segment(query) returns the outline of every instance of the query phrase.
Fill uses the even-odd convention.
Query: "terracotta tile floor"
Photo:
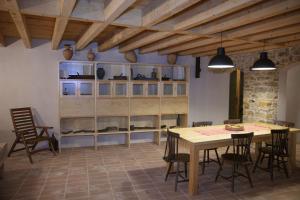
[[[187,193],[187,183],[180,183],[178,192],[174,192],[174,177],[172,174],[166,183],[164,182],[165,164],[162,160],[164,145],[159,146],[148,143],[144,144],[134,144],[130,148],[119,146],[100,147],[98,151],[88,148],[65,149],[62,153],[55,157],[49,152],[42,152],[37,154],[33,157],[35,164],[31,165],[23,152],[16,153],[6,160],[4,177],[0,182],[0,200],[13,199],[21,199],[26,200],[37,199],[46,200],[67,199],[112,200],[122,200],[126,199],[131,200],[143,200],[150,199],[161,200],[196,199],[210,200],[215,199],[250,199],[263,200],[300,199],[300,171],[299,167],[288,180],[282,172],[275,172],[275,182],[271,182],[268,174],[259,170],[252,176],[254,184],[254,189],[250,188],[247,180],[241,178],[236,184],[236,192],[232,193],[230,189],[230,183],[221,179],[215,184],[214,180],[217,168],[216,164],[212,163],[206,169],[205,175],[200,175],[200,195],[193,197],[189,197]],[[297,155],[298,167],[300,164],[300,144],[297,148]],[[230,168],[226,171],[230,172]]]

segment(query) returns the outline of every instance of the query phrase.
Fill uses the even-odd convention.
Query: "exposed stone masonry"
[[[233,60],[235,65],[241,69],[244,73],[244,101],[243,99],[244,121],[247,122],[256,121],[271,122],[276,119],[278,106],[279,77],[279,70],[289,65],[293,63],[300,62],[300,46],[295,46],[297,47],[293,47],[282,49],[277,49],[272,51],[268,51],[268,56],[280,69],[275,71],[264,71],[260,72],[256,71],[250,71],[249,69],[253,64],[259,57],[259,52],[243,54],[232,55],[231,57]]]

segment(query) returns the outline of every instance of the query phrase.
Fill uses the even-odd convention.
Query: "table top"
[[[254,137],[257,136],[261,136],[270,134],[271,129],[282,129],[287,128],[282,126],[271,124],[259,122],[255,123],[242,123],[240,124],[244,126],[244,131],[229,131],[225,129],[225,125],[217,125],[202,127],[179,128],[170,129],[170,132],[171,131],[180,135],[181,139],[185,140],[191,143],[196,144],[207,143],[227,140],[231,139],[231,134],[236,134],[254,132]],[[290,128],[290,133],[295,133],[300,132],[300,129],[294,128]]]

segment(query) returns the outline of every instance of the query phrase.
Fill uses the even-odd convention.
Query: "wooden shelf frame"
[[[132,134],[154,133],[154,143],[159,145],[161,141],[161,135],[166,129],[161,129],[162,119],[162,115],[180,115],[184,116],[181,126],[187,127],[189,108],[189,83],[190,71],[188,66],[180,65],[169,65],[157,64],[135,63],[103,62],[77,61],[60,61],[58,67],[62,63],[87,65],[88,64],[93,66],[95,79],[59,79],[59,108],[60,130],[63,130],[62,120],[67,119],[74,119],[78,120],[86,118],[91,118],[94,122],[93,133],[79,133],[59,134],[60,152],[61,150],[61,139],[67,137],[88,136],[92,136],[95,150],[101,143],[101,136],[110,135],[125,135],[125,145],[130,147]],[[150,67],[156,68],[158,80],[132,80],[131,73],[128,77],[128,80],[99,80],[96,75],[97,66],[124,66],[126,73],[130,72],[132,68],[141,68],[148,67],[148,76]],[[98,132],[97,120],[100,118],[122,118],[126,117],[127,131],[116,131]],[[156,116],[155,129],[150,129],[130,130],[130,126],[132,122],[133,117],[142,117],[145,116]],[[166,68],[173,70],[175,68],[183,70],[184,76],[184,80],[170,80],[166,81],[162,80],[162,69]],[[80,83],[92,83],[92,95],[80,95]],[[75,95],[63,95],[64,90],[63,83],[74,83],[76,90]],[[133,95],[132,84],[143,84],[143,95]],[[116,84],[122,84],[126,85],[126,95],[116,95]],[[108,84],[109,95],[99,95],[99,84]],[[172,84],[173,95],[163,95],[163,88],[164,84]],[[148,95],[148,87],[152,84],[157,85],[157,95]],[[185,84],[185,94],[177,95],[177,84]],[[110,74],[105,78],[110,77],[116,74]]]

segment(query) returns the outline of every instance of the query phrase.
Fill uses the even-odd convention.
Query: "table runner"
[[[244,130],[242,131],[230,131],[225,129],[225,125],[223,126],[216,126],[206,127],[200,130],[194,130],[194,132],[198,133],[205,136],[221,135],[224,134],[242,133],[249,132],[253,132],[260,131],[269,130],[271,129],[263,126],[252,124],[244,124]]]

